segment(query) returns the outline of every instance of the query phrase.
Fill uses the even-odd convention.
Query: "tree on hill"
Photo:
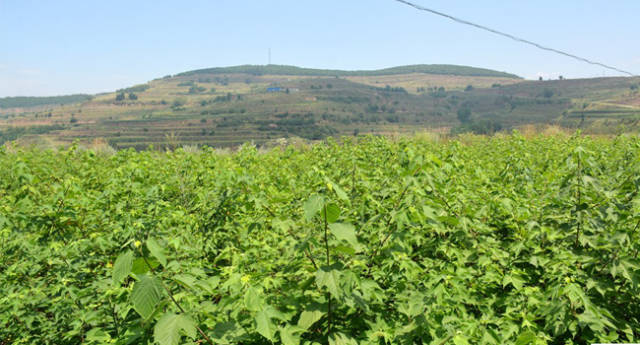
[[[125,93],[123,92],[121,92],[117,94],[115,100],[118,101],[124,101],[125,99]]]
[[[137,100],[138,98],[138,97],[135,93],[131,92],[130,94],[129,92],[128,98],[131,100]]]
[[[472,113],[470,108],[465,106],[457,110],[457,116],[458,120],[462,123],[466,123],[470,120]]]

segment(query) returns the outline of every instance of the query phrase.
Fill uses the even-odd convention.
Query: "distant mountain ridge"
[[[41,106],[55,104],[62,105],[76,103],[91,100],[93,96],[85,94],[73,94],[75,95],[52,96],[38,97],[24,96],[0,98],[0,109],[5,108],[11,108],[28,107]]]
[[[394,67],[376,70],[358,70],[354,71],[327,69],[320,69],[306,68],[284,65],[246,65],[200,69],[177,74],[174,76],[189,76],[203,74],[240,74],[263,75],[287,75],[337,77],[368,76],[378,76],[393,75],[417,73],[443,75],[488,77],[501,77],[519,79],[523,78],[513,74],[488,69],[465,66],[442,64],[435,64],[431,65],[421,64]]]

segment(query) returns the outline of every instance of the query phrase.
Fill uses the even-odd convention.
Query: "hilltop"
[[[464,76],[495,77],[522,79],[518,76],[513,74],[486,69],[466,66],[437,64],[433,65],[423,65],[409,65],[376,70],[363,70],[353,71],[322,69],[302,68],[294,66],[280,65],[248,65],[202,69],[180,73],[176,76],[190,76],[202,74],[247,74],[256,76],[265,75],[285,75],[308,76],[343,77],[366,76],[382,76],[419,73],[426,74]]]
[[[312,69],[287,66],[270,65],[266,66],[242,66],[202,69],[164,77],[109,93],[82,97],[67,104],[73,98],[25,98],[20,105],[0,110],[0,143],[15,139],[24,144],[51,145],[68,144],[77,139],[82,143],[105,142],[116,148],[142,148],[182,145],[234,146],[250,141],[260,145],[281,138],[323,139],[329,136],[412,133],[422,131],[458,132],[469,131],[486,134],[530,124],[551,124],[574,129],[579,128],[588,133],[615,133],[637,130],[640,117],[639,78],[605,78],[547,81],[528,81],[512,74],[471,67],[447,65],[418,65],[397,67],[373,71],[348,71]]]

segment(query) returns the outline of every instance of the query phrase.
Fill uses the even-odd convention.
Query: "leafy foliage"
[[[372,137],[260,153],[249,145],[230,155],[207,149],[190,153],[180,150],[165,153],[127,150],[110,155],[78,150],[50,151],[0,149],[0,290],[0,342],[4,344],[164,344],[199,343],[224,344],[573,344],[638,342],[640,326],[640,239],[640,142],[637,138],[591,139],[582,137],[525,139],[516,134],[510,137],[474,138],[439,144],[411,139],[390,140]]]

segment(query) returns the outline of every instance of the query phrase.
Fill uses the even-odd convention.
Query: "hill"
[[[615,133],[637,130],[640,126],[640,78],[606,78],[548,81],[526,81],[511,75],[493,71],[491,75],[461,75],[465,69],[467,74],[483,71],[469,67],[456,66],[458,74],[428,74],[428,70],[445,72],[445,68],[422,65],[400,67],[377,71],[340,71],[307,69],[288,66],[242,66],[185,72],[68,104],[0,110],[0,143],[16,139],[22,144],[52,145],[67,144],[78,139],[81,143],[106,142],[116,148],[143,148],[183,145],[235,146],[250,141],[260,145],[282,138],[322,139],[331,136],[370,134],[398,134],[422,131],[458,132],[469,131],[486,134],[530,124],[553,124],[590,133]]]
[[[84,94],[77,94],[75,95],[45,97],[8,97],[0,98],[0,108],[24,108],[48,105],[62,105],[83,102],[91,99],[92,96]]]
[[[189,76],[205,74],[248,74],[257,76],[262,75],[286,75],[309,76],[342,77],[365,76],[380,76],[417,73],[441,75],[470,76],[497,77],[520,79],[521,78],[513,74],[486,69],[466,66],[450,65],[439,65],[414,65],[395,67],[377,70],[365,70],[353,71],[305,68],[283,65],[248,65],[202,69],[181,73],[176,76]]]

